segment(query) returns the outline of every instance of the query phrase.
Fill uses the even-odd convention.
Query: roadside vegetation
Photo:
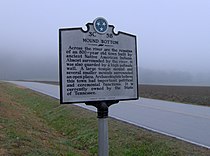
[[[23,156],[21,155],[34,156],[51,156],[55,155],[80,156],[86,156],[90,155],[97,156],[97,122],[96,113],[84,109],[73,105],[60,105],[58,100],[42,94],[34,92],[28,89],[7,83],[0,82],[0,155],[5,156],[10,155]],[[210,150],[182,141],[146,130],[124,122],[109,118],[109,134],[110,156],[187,156],[206,156],[210,155]]]

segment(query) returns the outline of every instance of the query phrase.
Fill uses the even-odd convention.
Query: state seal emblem
[[[104,18],[100,17],[98,18],[96,18],[93,23],[95,31],[100,34],[102,34],[106,33],[106,32],[108,29],[108,23]]]

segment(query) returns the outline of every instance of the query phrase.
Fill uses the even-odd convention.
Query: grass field
[[[83,156],[90,155],[97,156],[97,122],[96,113],[94,113],[72,105],[60,105],[59,101],[43,94],[37,93],[25,88],[20,87],[7,83],[1,83],[0,84],[0,155],[15,155],[20,156],[24,155],[31,156],[47,155],[51,156],[56,155]],[[109,134],[110,156],[187,156],[206,156],[210,155],[210,150],[197,146],[169,137],[146,130],[111,118],[109,118]]]

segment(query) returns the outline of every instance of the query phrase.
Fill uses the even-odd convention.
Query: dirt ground
[[[140,97],[141,97],[164,100],[177,102],[194,104],[199,105],[210,106],[210,87],[196,86],[172,86],[154,85],[139,85],[139,89]]]
[[[210,106],[210,87],[204,86],[180,86],[160,85],[139,85],[139,96],[141,97],[155,99],[170,101],[178,102],[182,103],[199,105],[206,106]],[[35,82],[46,83],[48,84],[59,85],[59,82],[53,81],[32,81]]]

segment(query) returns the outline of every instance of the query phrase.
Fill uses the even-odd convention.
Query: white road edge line
[[[148,127],[143,125],[137,124],[134,122],[130,121],[126,119],[126,120],[122,118],[120,118],[116,116],[112,115],[113,116],[109,116],[111,117],[121,121],[126,122],[128,123],[136,126],[142,128],[158,133],[171,137],[184,141],[189,142],[189,143],[197,145],[205,148],[210,149],[210,146],[203,145],[203,144],[192,141],[189,140],[181,137],[177,136],[161,131]],[[42,94],[46,95],[59,100],[60,99],[50,95],[48,95],[44,93],[31,89],[32,90],[36,92],[38,92]],[[95,112],[95,110],[89,109],[86,107],[84,107],[78,104],[73,104],[76,106],[78,106],[94,112]],[[23,85],[18,85],[21,86]]]
[[[110,117],[118,120],[121,121],[134,125],[138,127],[142,128],[158,133],[171,137],[187,142],[192,144],[200,146],[205,148],[210,149],[210,146],[203,145],[203,144],[192,141],[189,140],[175,135],[161,131],[151,128],[150,127],[139,124],[136,123],[126,119],[120,118],[114,115],[110,115],[112,116],[108,116]],[[81,106],[83,105],[77,104],[75,106],[81,107],[88,110],[95,112],[96,112],[96,111],[92,109],[89,109],[86,107]]]
[[[137,124],[134,122],[127,120],[114,116],[109,116],[111,117],[121,121],[126,122],[128,123],[136,126],[142,128],[158,133],[171,137],[184,141],[189,142],[189,143],[197,145],[205,148],[210,149],[210,146],[203,145],[203,144],[192,141],[189,140],[181,137],[177,136],[161,131],[151,128],[147,126]]]

